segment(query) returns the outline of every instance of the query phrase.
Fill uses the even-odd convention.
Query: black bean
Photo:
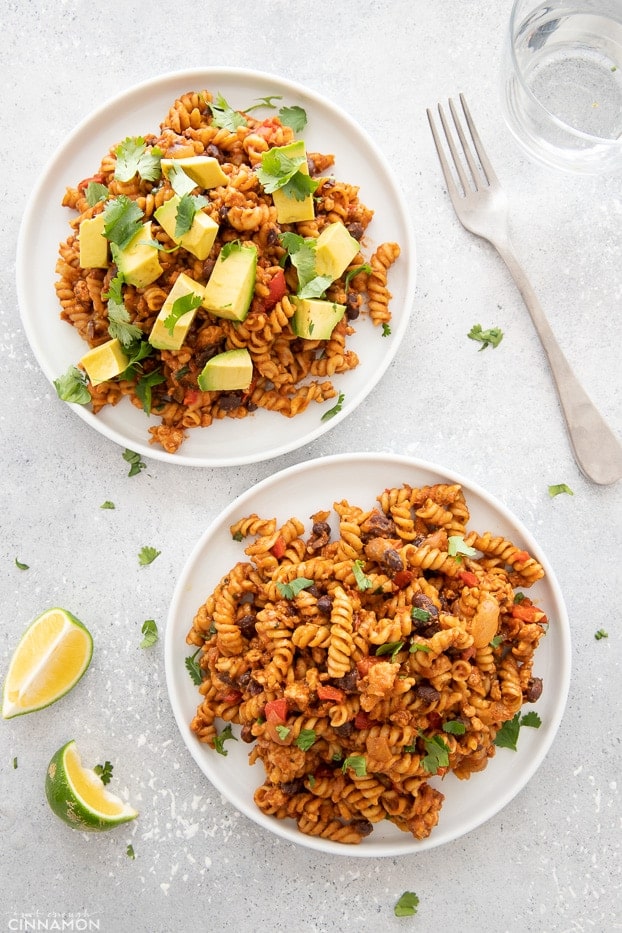
[[[318,599],[317,603],[317,607],[320,612],[324,615],[330,615],[332,608],[332,599],[328,594],[324,594]]]
[[[539,699],[542,693],[543,687],[543,683],[542,678],[535,677],[530,679],[525,698],[526,702],[533,703]]]

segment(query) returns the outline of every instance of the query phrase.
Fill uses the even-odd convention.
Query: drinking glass
[[[622,171],[622,0],[514,0],[503,54],[501,99],[505,119],[514,137],[528,154],[550,167],[583,174],[597,174]]]

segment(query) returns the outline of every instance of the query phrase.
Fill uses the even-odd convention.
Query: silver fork
[[[459,184],[454,179],[430,110],[427,114],[449,195],[459,220],[466,229],[490,242],[496,249],[506,264],[524,300],[549,362],[576,461],[583,474],[595,483],[608,485],[622,478],[622,445],[598,411],[577,379],[557,342],[534,291],[516,256],[508,231],[508,202],[483,147],[463,94],[459,94],[472,144],[468,141],[455,104],[449,99],[449,106],[471,177],[470,182],[448,121],[440,104],[438,111]]]

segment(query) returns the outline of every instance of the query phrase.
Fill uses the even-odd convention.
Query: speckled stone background
[[[620,615],[621,487],[598,488],[584,479],[573,462],[545,358],[509,274],[491,247],[461,229],[448,202],[427,125],[425,108],[464,90],[513,207],[512,228],[516,245],[569,360],[607,419],[622,435],[622,201],[621,178],[578,179],[537,167],[518,151],[500,117],[496,74],[510,0],[349,0],[143,3],[130,0],[31,2],[0,3],[0,60],[2,71],[0,206],[0,345],[1,405],[0,677],[26,624],[48,605],[64,604],[89,624],[98,646],[87,679],[61,703],[36,715],[0,723],[0,930],[95,929],[111,933],[184,933],[190,931],[265,933],[419,930],[603,933],[622,929],[620,867]],[[573,637],[573,674],[567,710],[551,752],[526,788],[496,818],[450,845],[400,859],[362,859],[324,856],[269,835],[220,798],[190,758],[173,720],[164,680],[163,638],[150,650],[138,650],[141,622],[153,617],[162,631],[175,582],[198,536],[233,497],[275,471],[303,459],[350,450],[389,451],[419,457],[456,471],[488,489],[530,528],[554,567],[567,603]],[[61,401],[40,371],[21,327],[15,285],[16,235],[32,186],[65,135],[93,109],[136,83],[165,72],[208,65],[244,66],[304,83],[353,115],[381,147],[401,181],[417,238],[418,280],[411,326],[393,364],[371,397],[338,428],[301,451],[262,464],[221,470],[188,470],[152,460],[140,475],[129,479],[121,448],[92,431]],[[108,757],[114,764],[114,789],[141,810],[138,821],[110,834],[87,836],[62,826],[48,808],[42,786],[50,754],[75,736],[89,764]],[[465,335],[475,322],[502,327],[505,337],[499,348],[482,353]],[[394,918],[393,905],[404,890],[416,891],[421,901],[416,917]],[[135,555],[145,543],[162,550],[154,565],[139,569]],[[575,496],[548,497],[547,486],[567,482]],[[116,511],[99,510],[105,499],[115,501]]]

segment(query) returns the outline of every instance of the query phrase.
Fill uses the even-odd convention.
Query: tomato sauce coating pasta
[[[236,112],[242,122],[232,130],[217,125],[212,115],[213,93],[207,90],[187,92],[174,102],[156,134],[141,137],[148,152],[158,152],[165,158],[216,157],[228,182],[198,192],[208,201],[200,210],[218,224],[216,240],[204,261],[174,243],[159,223],[154,212],[174,194],[171,180],[162,173],[153,182],[136,173],[128,182],[117,179],[118,143],[111,147],[92,176],[67,189],[61,204],[73,210],[71,235],[60,244],[56,288],[62,319],[73,325],[90,348],[96,347],[110,340],[107,291],[118,270],[112,262],[107,268],[80,268],[79,224],[102,213],[106,202],[87,198],[90,181],[107,190],[106,199],[128,197],[142,212],[142,221],[152,221],[151,236],[161,246],[158,257],[163,272],[147,287],[123,284],[123,300],[129,320],[147,338],[171,288],[182,273],[204,286],[224,245],[234,242],[256,246],[259,255],[251,310],[243,322],[227,320],[200,307],[180,350],[154,350],[135,367],[95,386],[86,384],[94,413],[128,396],[132,404],[160,417],[160,424],[149,427],[149,440],[171,454],[178,450],[192,427],[205,427],[223,418],[241,419],[262,408],[291,418],[306,410],[312,402],[323,403],[337,395],[333,379],[357,366],[360,359],[347,344],[360,314],[385,331],[391,319],[387,274],[401,252],[398,243],[380,243],[372,254],[365,247],[367,229],[374,212],[359,200],[359,188],[332,176],[333,154],[307,153],[308,172],[318,184],[314,194],[314,219],[292,223],[279,223],[272,195],[265,191],[255,171],[267,149],[291,143],[296,134],[276,116],[261,120],[250,113]],[[339,220],[360,244],[360,250],[343,273],[326,289],[325,300],[346,306],[346,313],[335,327],[330,339],[304,339],[295,335],[290,325],[294,310],[292,299],[299,285],[295,266],[285,262],[286,252],[279,235],[289,232],[316,239],[327,226]],[[252,357],[253,377],[247,390],[201,391],[196,381],[207,361],[223,351],[246,348]]]
[[[219,740],[218,720],[241,725],[240,739],[253,745],[248,761],[262,761],[266,779],[253,795],[258,809],[278,819],[293,819],[301,832],[349,844],[357,844],[385,818],[420,841],[427,837],[438,822],[444,796],[431,778],[451,772],[463,780],[484,769],[495,752],[494,740],[500,728],[542,693],[542,680],[533,674],[534,655],[548,624],[545,613],[522,592],[544,576],[543,568],[529,553],[501,537],[468,529],[469,510],[460,484],[440,484],[418,488],[407,485],[384,490],[368,510],[341,500],[329,511],[315,513],[309,532],[297,517],[281,524],[254,514],[240,519],[229,529],[236,540],[252,539],[245,549],[246,556],[221,579],[196,614],[186,640],[200,653],[202,699],[190,726],[200,741],[217,748]]]

